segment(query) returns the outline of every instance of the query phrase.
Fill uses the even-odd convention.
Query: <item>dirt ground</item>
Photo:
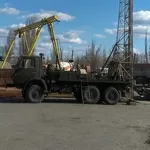
[[[0,145],[2,150],[26,150],[70,150],[150,150],[150,105],[137,104],[136,106],[131,106],[120,104],[114,106],[98,105],[89,105],[77,104],[72,100],[47,100],[40,104],[10,103],[5,101],[0,103]]]
[[[11,97],[16,96],[21,96],[21,91],[15,88],[4,88],[0,87],[0,97],[7,96],[11,96],[9,97],[13,96]]]

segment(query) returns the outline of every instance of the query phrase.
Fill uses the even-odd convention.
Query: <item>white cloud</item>
[[[42,49],[47,48],[51,49],[52,47],[52,43],[50,42],[39,42],[35,45],[39,48],[44,48]]]
[[[39,42],[41,43],[37,44],[38,47],[43,48],[52,48],[52,43],[44,42],[46,43],[41,42],[43,43]]]
[[[4,28],[0,28],[0,46],[4,46],[6,41],[6,38],[8,34],[9,30],[8,30]]]
[[[36,54],[43,53],[46,55],[51,53],[50,52],[52,51],[52,43],[48,42],[50,43],[46,42],[38,42],[36,45],[36,53],[35,51]]]
[[[19,28],[26,26],[25,24],[21,23],[17,24],[13,24],[9,27],[12,28],[16,29]]]
[[[101,34],[95,34],[95,37],[100,38],[105,38],[107,37]]]
[[[134,35],[137,37],[141,38],[145,37],[145,34],[147,30],[148,32],[148,37],[150,37],[150,24],[149,26],[150,22],[150,11],[146,11],[142,10],[140,11],[134,12],[133,15],[134,22],[133,27]],[[105,28],[104,31],[109,34],[112,35],[116,34],[117,30],[118,29],[112,28],[113,29],[107,28]]]
[[[9,7],[8,7],[6,3],[4,8],[0,8],[0,13],[8,14],[13,15],[18,15],[20,12],[21,11],[15,8]]]
[[[0,35],[3,34],[8,34],[8,30],[4,28],[0,28]]]
[[[134,32],[137,37],[142,38],[144,37],[145,39],[145,34],[147,30],[148,33],[148,39],[150,36],[150,25],[146,26],[142,25],[135,25],[134,28]]]
[[[10,28],[15,29],[20,28],[25,26],[25,24],[20,23],[18,24],[13,24],[9,26],[2,28],[0,28],[0,46],[4,46],[7,40],[7,38]],[[16,39],[16,43],[17,43],[18,37],[17,35]],[[42,29],[41,33],[45,32],[44,31],[44,29]]]
[[[117,29],[111,29],[105,28],[104,31],[109,34],[112,35],[116,33]]]
[[[148,11],[140,10],[142,11],[138,11],[133,13],[134,23],[137,24],[149,24],[150,22],[150,11]]]
[[[57,33],[56,38],[60,40],[61,43],[65,43],[80,44],[86,44],[87,42],[81,39],[79,36],[80,32],[81,33],[85,31],[76,30],[73,30],[66,32],[62,34],[58,34]],[[48,36],[44,36],[44,39],[48,40],[51,38]]]
[[[56,36],[60,39],[61,42],[66,43],[82,44],[84,44],[87,42],[83,40],[79,37],[79,32],[75,31],[72,30],[72,31],[65,32],[64,34],[60,34]]]
[[[134,32],[136,36],[140,38],[144,38],[145,36],[146,31],[148,31],[148,39],[150,36],[150,24],[149,26],[150,22],[150,11],[146,11],[143,10],[139,11],[133,13],[134,23]]]
[[[64,32],[66,33],[56,35],[57,38],[59,38],[61,43],[67,43],[81,45],[79,44],[84,44],[87,42],[85,41],[80,38],[80,34],[84,32],[85,31],[77,30],[70,30],[72,31]],[[36,48],[36,52],[37,54],[41,52],[45,53],[46,55],[51,53],[49,52],[52,51],[52,44],[50,40],[50,37],[48,36],[43,36],[41,35],[40,39],[43,41],[37,41]],[[14,24],[5,28],[0,28],[0,45],[3,46],[5,45],[8,34],[10,27],[16,29],[16,28],[24,26],[25,25],[21,23],[19,24]],[[19,41],[17,36],[16,41],[16,46],[18,46],[19,45],[17,41],[17,40]],[[76,50],[78,49],[76,48],[75,48]]]
[[[141,38],[145,37],[146,30],[148,33],[148,38],[150,38],[150,25],[145,26],[147,25],[134,25],[133,27],[134,35],[139,38]],[[117,29],[104,29],[105,32],[111,35],[115,35],[117,33]]]
[[[59,18],[59,20],[68,21],[75,19],[75,17],[70,15],[66,13],[54,11],[41,10],[39,13],[35,13],[26,15],[24,15],[20,18],[28,18],[33,16],[37,17],[38,21],[39,20],[45,17],[49,17],[55,15],[57,15]]]
[[[4,46],[6,41],[5,40],[5,39],[0,37],[0,46]]]
[[[20,23],[18,24],[13,24],[7,28],[11,28],[15,30],[16,29],[21,28],[26,26],[26,24]],[[44,33],[45,31],[43,27],[41,30],[41,33]],[[37,31],[37,28],[36,29]]]

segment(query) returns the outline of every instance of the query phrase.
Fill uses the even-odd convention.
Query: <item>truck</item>
[[[13,68],[12,76],[13,82],[13,86],[22,90],[22,95],[25,101],[25,102],[38,103],[42,102],[44,99],[48,94],[53,92],[64,93],[67,91],[71,92],[77,101],[77,102],[82,103],[82,102],[86,103],[90,103],[97,104],[102,101],[106,103],[106,104],[113,105],[117,104],[120,100],[121,97],[124,96],[128,88],[128,82],[124,81],[115,81],[107,79],[100,78],[98,79],[97,77],[90,75],[92,74],[87,73],[85,69],[78,68],[73,70],[67,71],[61,70],[58,68],[53,68],[53,64],[48,64],[47,68],[42,68],[43,60],[44,59],[42,54],[38,55],[40,56],[21,56],[16,64]]]
[[[103,76],[101,73],[97,74],[90,72],[84,68],[83,68],[78,64],[76,64],[72,61],[70,61],[69,70],[65,63],[62,64],[58,42],[54,31],[53,22],[59,22],[58,16],[52,16],[48,18],[44,18],[40,21],[27,25],[14,31],[14,37],[8,48],[7,54],[4,59],[1,63],[0,70],[0,78],[2,82],[8,87],[12,86],[22,90],[22,96],[25,102],[38,103],[42,102],[46,96],[50,93],[55,93],[53,92],[62,93],[72,93],[76,100],[80,103],[90,103],[97,104],[101,102],[105,102],[106,104],[115,105],[120,101],[121,97],[125,97],[129,93],[129,89],[131,82],[123,79],[120,75],[120,69],[116,69],[120,66],[120,63],[113,61],[109,63],[108,72],[109,72],[107,76]],[[49,63],[47,67],[43,67],[44,56],[42,53],[38,56],[33,56],[33,54],[36,42],[38,40],[41,30],[44,25],[48,26],[50,37],[53,47],[54,53],[56,57],[56,61],[55,64]],[[11,51],[17,35],[25,39],[28,52],[28,55],[20,56],[17,60],[17,64],[13,65],[12,69],[4,69],[6,63]],[[26,32],[34,29],[36,29],[36,34],[33,39],[31,46],[30,48],[28,42],[26,39]]]

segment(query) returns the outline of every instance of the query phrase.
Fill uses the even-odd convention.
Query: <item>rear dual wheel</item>
[[[73,91],[74,95],[74,97],[75,97],[77,101],[81,103],[82,101],[82,95],[83,97],[83,101],[86,103],[95,104],[99,102],[100,98],[100,93],[99,89],[95,86],[86,86],[88,87],[84,87],[84,89],[82,91],[84,93],[81,93],[81,90],[80,88],[76,90]]]
[[[100,93],[99,89],[95,86],[87,86],[84,91],[83,96],[85,100],[87,103],[96,104],[99,102],[100,98]]]
[[[115,88],[113,87],[108,87],[104,92],[103,94],[104,102],[109,105],[113,105],[117,104],[120,100],[121,96],[120,92]]]

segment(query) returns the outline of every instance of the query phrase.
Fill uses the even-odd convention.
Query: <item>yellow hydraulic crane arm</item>
[[[21,37],[22,33],[24,35],[25,32],[32,30],[37,28],[37,31],[35,37],[34,37],[32,42],[31,47],[28,47],[28,43],[26,38],[25,37],[26,42],[25,40],[28,49],[29,55],[32,55],[34,51],[35,44],[39,37],[40,33],[41,30],[44,25],[49,24],[47,25],[54,23],[52,22],[58,21],[58,16],[56,15],[46,18],[44,18],[37,22],[27,25],[24,27],[14,30],[14,37],[10,44],[8,48],[7,53],[5,57],[3,62],[2,63],[0,67],[0,69],[3,69],[10,54],[13,46],[15,42],[16,37],[19,33],[19,37]]]
[[[24,27],[20,28],[16,30],[15,31],[16,34],[22,34],[24,32],[35,29],[41,26],[43,26],[47,24],[50,24],[56,21],[58,21],[58,17],[59,16],[55,15],[53,16],[52,16],[48,18],[43,18],[43,19],[39,21],[28,25]]]
[[[56,66],[58,63],[59,69],[61,69],[60,58],[60,54],[58,45],[56,37],[54,30],[53,24],[51,23],[52,24],[48,24],[48,27],[51,39],[53,46],[53,48],[56,58],[57,63]]]

